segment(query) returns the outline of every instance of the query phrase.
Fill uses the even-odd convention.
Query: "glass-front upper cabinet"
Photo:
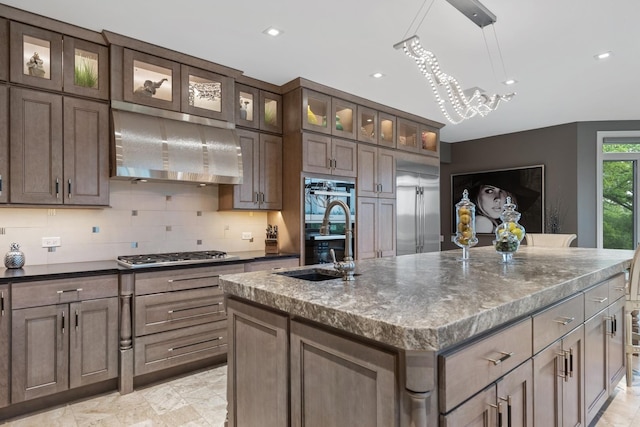
[[[332,117],[331,124],[332,128],[331,132],[333,136],[338,136],[350,139],[356,139],[356,111],[357,107],[356,104],[336,98],[332,98]]]
[[[260,129],[266,131],[277,133],[282,133],[282,99],[281,95],[276,94],[260,90]]]
[[[6,19],[0,18],[0,81],[7,81],[9,74],[8,66],[9,62],[9,47],[7,42],[9,39],[8,22]]]
[[[359,105],[357,108],[358,119],[357,136],[357,140],[362,142],[377,143],[378,141],[378,132],[377,128],[378,124],[378,111],[365,107]]]
[[[378,130],[378,144],[388,147],[395,148],[396,146],[396,117],[392,115],[380,112],[378,114],[378,121],[379,125]]]
[[[234,91],[233,86],[233,79],[207,71],[194,68],[186,65],[182,65],[181,73],[182,85],[182,98],[181,102],[182,112],[227,121],[232,121],[234,112],[233,107]]]
[[[64,91],[69,93],[103,99],[108,99],[109,93],[108,89],[109,73],[108,47],[83,40],[78,39],[68,36],[64,36],[64,77],[63,81],[64,85]]]
[[[240,84],[235,84],[235,98],[236,102],[235,109],[235,125],[259,129],[260,125],[259,118],[259,111],[258,107],[259,103],[259,89]]]
[[[311,130],[327,134],[331,134],[333,125],[329,125],[328,116],[330,115],[332,108],[330,96],[306,89],[302,89],[302,128],[306,130]]]
[[[420,144],[421,142],[420,151],[421,153],[431,155],[438,155],[439,141],[438,131],[424,125],[420,125]]]
[[[11,21],[10,26],[10,81],[18,83],[48,89],[62,91],[62,42],[63,38],[61,34]]]
[[[123,63],[123,97],[124,101],[177,111],[180,111],[181,100],[180,95],[180,64],[161,58],[124,48]]]
[[[397,142],[396,147],[403,150],[416,152],[419,150],[418,141],[418,124],[404,119],[398,118],[397,121]]]

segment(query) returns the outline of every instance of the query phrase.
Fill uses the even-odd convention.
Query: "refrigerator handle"
[[[424,194],[424,187],[420,187],[420,213],[419,217],[420,223],[419,237],[420,241],[420,253],[424,252],[424,233],[426,228],[425,225],[425,217]]]
[[[415,203],[415,213],[414,217],[415,227],[415,252],[420,254],[420,198],[421,200],[420,193],[420,187],[415,187],[416,194]]]

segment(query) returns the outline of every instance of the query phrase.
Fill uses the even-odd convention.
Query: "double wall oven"
[[[329,250],[334,249],[337,260],[343,260],[345,248],[345,215],[342,209],[336,207],[331,210],[329,218],[331,232],[327,235],[320,235],[320,227],[328,204],[334,199],[338,199],[346,203],[350,210],[349,217],[353,229],[355,221],[355,207],[356,203],[354,182],[321,178],[305,177],[304,192],[305,250],[304,263],[308,265],[333,262]],[[352,248],[355,245],[352,240]]]

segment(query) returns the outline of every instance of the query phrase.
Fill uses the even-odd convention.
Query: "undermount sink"
[[[281,275],[307,281],[321,281],[334,279],[342,277],[341,273],[337,271],[332,271],[326,269],[315,268],[309,269],[290,271],[281,272],[275,273]]]

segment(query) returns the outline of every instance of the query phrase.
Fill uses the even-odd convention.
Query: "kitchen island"
[[[537,425],[544,425],[545,412],[566,425],[574,420],[582,426],[610,391],[610,384],[590,402],[593,386],[584,371],[585,359],[585,323],[601,313],[604,351],[603,372],[612,382],[620,379],[622,366],[614,368],[618,350],[622,349],[621,310],[614,315],[624,297],[625,278],[633,253],[628,251],[571,248],[553,249],[522,246],[510,264],[504,264],[493,248],[473,248],[469,261],[462,261],[460,250],[357,261],[355,282],[339,280],[309,281],[267,271],[223,276],[220,281],[227,298],[229,317],[229,425],[252,426],[273,419],[273,425],[350,425],[409,426],[466,425],[477,421],[482,425],[495,425],[500,417],[522,418],[531,426],[534,413]],[[509,404],[502,404],[501,387],[515,376],[523,379],[508,396]],[[567,393],[553,402],[554,393]],[[557,411],[541,407],[549,402]],[[616,336],[616,341],[610,343],[603,338]]]

